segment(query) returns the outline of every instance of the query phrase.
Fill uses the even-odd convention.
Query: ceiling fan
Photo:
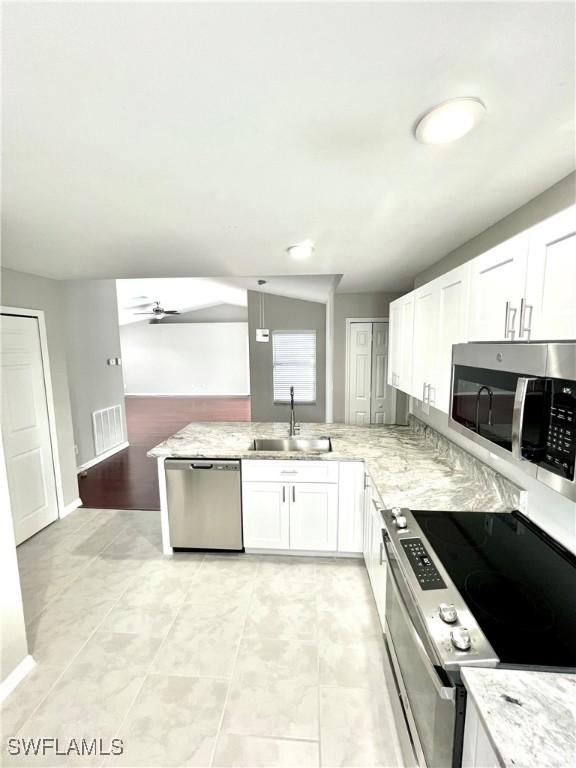
[[[173,315],[180,314],[180,311],[176,310],[166,310],[161,306],[161,302],[157,300],[153,302],[152,307],[150,311],[142,312],[134,312],[134,314],[141,315],[152,315],[154,320],[158,320],[162,319],[166,315]]]

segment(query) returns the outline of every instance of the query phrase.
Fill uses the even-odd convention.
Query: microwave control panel
[[[420,538],[409,538],[400,541],[402,547],[414,572],[420,586],[422,590],[446,589],[446,585],[423,544]]]
[[[550,470],[570,480],[574,480],[576,451],[576,382],[553,379],[552,384],[553,388],[551,400],[546,442],[545,457],[543,463]]]

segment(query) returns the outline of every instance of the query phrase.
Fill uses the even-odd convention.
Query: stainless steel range
[[[416,511],[397,508],[383,512],[385,527],[383,533],[389,566],[386,599],[386,643],[404,718],[408,727],[415,762],[421,766],[461,766],[466,694],[459,675],[463,666],[522,666],[576,670],[576,558],[518,512],[504,513]]]

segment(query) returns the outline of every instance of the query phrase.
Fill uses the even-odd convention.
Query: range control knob
[[[395,519],[395,524],[398,529],[406,529],[407,527],[407,522],[406,518],[402,515],[398,515]]]
[[[468,651],[471,647],[471,638],[468,629],[464,627],[457,627],[451,631],[450,635],[452,644],[455,648],[462,651]]]
[[[397,507],[393,507],[391,510],[391,513],[394,518],[396,518],[399,516],[401,516],[402,512],[401,508]]]
[[[442,620],[446,623],[451,624],[455,622],[458,617],[457,612],[453,604],[441,603],[439,606],[439,615]]]

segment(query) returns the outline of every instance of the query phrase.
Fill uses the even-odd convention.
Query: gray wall
[[[3,306],[43,310],[45,315],[53,392],[59,455],[65,504],[70,504],[78,498],[78,489],[68,375],[66,361],[65,308],[65,298],[64,283],[30,274],[2,268],[0,278],[1,302]]]
[[[334,297],[334,354],[333,377],[334,421],[342,423],[345,419],[345,387],[346,365],[346,318],[353,318],[388,317],[389,303],[401,295],[397,293],[360,293],[354,294],[336,293]]]
[[[462,264],[524,230],[568,207],[576,202],[576,173],[572,173],[526,204],[448,254],[424,271],[415,276],[414,287],[420,286]]]
[[[119,404],[124,408],[124,394],[122,368],[107,365],[107,358],[121,357],[115,280],[84,280],[79,281],[66,281],[62,283],[65,299],[66,329],[66,350],[74,435],[78,451],[77,461],[79,466],[95,457],[93,440],[92,411]]]
[[[326,309],[325,304],[300,300],[252,291],[248,291],[248,313],[250,368],[250,381],[252,420],[267,422],[288,420],[289,410],[286,405],[274,405],[273,400],[272,365],[272,342],[262,343],[255,342],[255,330],[260,327],[260,296],[263,296],[265,320],[264,327],[272,330],[317,330],[317,401],[315,405],[297,405],[297,421],[306,422],[325,422],[325,410],[326,324]]]
[[[215,306],[182,313],[179,315],[166,315],[160,323],[164,324],[193,323],[208,323],[247,322],[248,318],[248,312],[247,307],[229,304],[220,304]]]

